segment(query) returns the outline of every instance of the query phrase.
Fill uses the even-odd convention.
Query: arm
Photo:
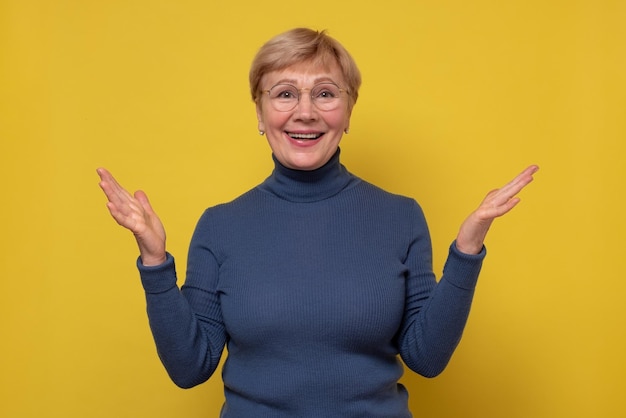
[[[531,166],[502,188],[490,192],[482,203],[462,224],[456,241],[451,245],[441,280],[436,285],[432,271],[432,255],[431,244],[425,220],[421,219],[417,224],[415,238],[410,248],[407,260],[408,273],[406,289],[405,316],[399,342],[400,353],[407,366],[418,373],[428,377],[434,377],[444,370],[461,338],[470,310],[475,287],[486,252],[483,243],[490,226],[494,219],[507,213],[520,201],[516,196],[532,179],[532,175],[538,171],[538,166]]]
[[[217,273],[217,264],[208,249],[194,244],[193,239],[189,257],[190,269],[187,276],[188,287],[182,291],[178,289],[174,258],[165,251],[165,232],[163,226],[144,193],[140,191],[131,194],[122,187],[107,170],[100,168],[96,171],[101,178],[100,185],[108,199],[107,206],[116,222],[133,233],[140,249],[140,257],[137,263],[146,295],[147,308],[150,325],[160,358],[173,381],[180,387],[192,387],[207,380],[217,368],[226,338],[219,301],[216,291]]]
[[[226,333],[223,321],[217,288],[218,274],[218,266],[212,254],[194,243],[195,237],[192,242],[188,259],[188,269],[185,283],[181,291],[176,285],[176,276],[173,258],[168,254],[166,263],[158,266],[147,267],[138,262],[138,265],[146,295],[147,309],[150,326],[160,359],[173,382],[180,387],[189,388],[205,382],[217,370],[226,339]]]
[[[462,253],[452,243],[442,277],[438,283],[432,270],[432,255],[431,242],[426,223],[422,213],[418,207],[418,218],[413,222],[414,234],[405,263],[407,270],[405,282],[405,297],[404,316],[398,342],[399,352],[404,362],[411,370],[425,377],[435,377],[444,370],[461,338],[470,309],[476,283],[485,255],[484,248],[479,255],[470,255]]]

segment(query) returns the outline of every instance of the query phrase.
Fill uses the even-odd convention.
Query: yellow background
[[[182,280],[188,242],[203,208],[231,199],[262,181],[271,169],[269,148],[257,133],[254,109],[247,92],[247,68],[257,48],[272,35],[298,25],[328,30],[352,52],[362,70],[364,83],[343,148],[343,161],[354,173],[389,190],[417,198],[424,208],[432,231],[437,273],[461,221],[490,189],[501,185],[531,162],[542,166],[535,182],[523,192],[521,205],[494,225],[487,242],[489,250],[465,336],[446,372],[432,381],[407,373],[406,378],[415,417],[626,417],[626,287],[624,273],[624,181],[626,177],[626,2],[615,0],[546,1],[452,0],[429,1],[339,2],[154,0],[70,1],[0,0],[0,176],[1,180],[0,407],[1,417],[216,417],[223,399],[219,374],[201,386],[184,392],[169,381],[156,355],[147,324],[143,295],[134,264],[137,253],[133,238],[108,216],[94,168],[108,167],[129,189],[144,188],[168,229],[168,249],[175,254]]]

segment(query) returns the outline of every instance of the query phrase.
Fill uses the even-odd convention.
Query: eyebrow
[[[314,85],[318,84],[322,82],[331,82],[335,84],[337,83],[331,78],[327,76],[323,76],[315,79],[314,78],[313,85]],[[296,85],[298,81],[294,79],[284,78],[279,80],[273,85],[282,84],[289,84]]]

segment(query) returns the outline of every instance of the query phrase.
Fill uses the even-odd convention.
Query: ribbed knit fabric
[[[452,244],[442,278],[438,284],[432,271],[431,241],[423,214],[415,200],[385,192],[349,173],[339,161],[339,151],[323,168],[307,172],[288,169],[275,160],[275,172],[262,184],[229,203],[208,209],[199,221],[191,243],[185,285],[178,290],[173,256],[160,266],[146,268],[137,261],[146,293],[149,319],[160,358],[174,382],[181,387],[191,387],[207,380],[215,371],[226,343],[229,351],[223,370],[226,401],[221,414],[222,418],[297,417],[351,418],[378,417],[410,417],[406,389],[397,382],[404,370],[398,354],[409,368],[425,376],[435,376],[445,368],[462,334],[485,251],[475,256],[461,254]]]

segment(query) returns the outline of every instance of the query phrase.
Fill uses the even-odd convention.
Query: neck
[[[326,199],[338,193],[351,183],[358,179],[349,173],[339,160],[340,150],[338,150],[325,165],[317,169],[308,171],[290,169],[283,165],[273,156],[275,168],[272,174],[260,187],[263,190],[271,193],[283,199],[295,202],[312,202]]]

